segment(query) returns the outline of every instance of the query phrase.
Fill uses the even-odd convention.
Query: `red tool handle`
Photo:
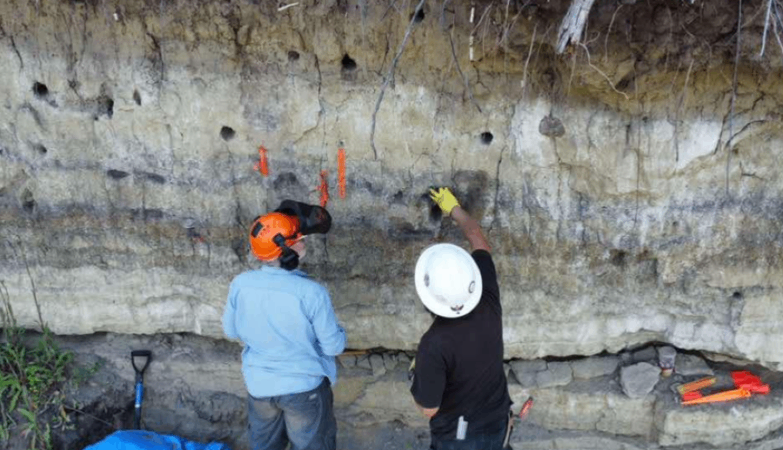
[[[768,394],[770,391],[770,386],[761,382],[761,379],[748,371],[733,371],[731,375],[736,387],[748,390],[752,393],[761,394]]]
[[[533,398],[531,397],[524,403],[520,411],[519,416],[520,419],[524,419],[527,414],[528,414],[530,409],[532,408],[533,402]]]

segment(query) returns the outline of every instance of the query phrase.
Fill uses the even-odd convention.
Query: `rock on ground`
[[[677,355],[675,365],[675,373],[685,376],[698,375],[702,375],[709,376],[714,375],[714,371],[710,368],[704,360],[698,356],[681,353]]]
[[[642,362],[630,366],[622,367],[620,374],[620,379],[623,391],[626,395],[632,398],[640,398],[644,397],[651,392],[659,380],[661,369],[648,363]]]

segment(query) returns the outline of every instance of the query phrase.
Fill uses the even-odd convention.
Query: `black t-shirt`
[[[496,432],[505,426],[511,402],[503,365],[502,310],[500,302],[496,271],[490,254],[484,250],[476,250],[472,255],[478,266],[482,277],[483,291],[479,304],[468,315],[458,318],[437,317],[430,328],[423,336],[418,347],[413,384],[410,390],[416,402],[424,408],[440,408],[430,421],[431,433],[440,439],[455,439],[458,419],[461,415],[468,422],[467,435]]]

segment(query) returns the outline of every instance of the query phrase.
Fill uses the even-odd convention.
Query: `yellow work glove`
[[[458,201],[449,189],[445,187],[437,188],[437,191],[434,187],[430,189],[430,196],[434,202],[438,204],[442,211],[448,215],[450,215],[453,208],[460,205]]]

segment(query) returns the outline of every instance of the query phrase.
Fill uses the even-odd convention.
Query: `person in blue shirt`
[[[225,336],[243,341],[242,370],[248,393],[248,416],[250,445],[253,450],[285,450],[290,442],[292,450],[334,450],[336,446],[336,422],[333,411],[333,397],[331,388],[336,382],[335,356],[344,350],[346,339],[345,330],[338,324],[327,289],[295,268],[306,253],[304,238],[305,234],[329,232],[331,219],[325,209],[286,200],[276,211],[255,219],[251,227],[250,241],[253,254],[265,264],[260,269],[244,272],[232,280],[223,319]]]

